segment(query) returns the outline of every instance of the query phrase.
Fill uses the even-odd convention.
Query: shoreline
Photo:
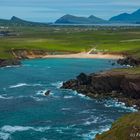
[[[132,74],[124,71],[116,71],[110,70],[112,71],[107,71],[100,73],[92,73],[88,75],[84,73],[82,73],[75,78],[76,79],[71,79],[65,82],[63,82],[63,84],[61,88],[75,90],[79,93],[80,93],[89,97],[98,99],[109,98],[116,99],[120,102],[122,102],[126,104],[126,106],[133,107],[136,109],[140,110],[140,96],[139,94],[140,90],[139,86],[140,86],[139,80],[140,82],[140,75],[138,74]]]
[[[107,54],[103,53],[92,54],[90,53],[82,52],[80,53],[73,54],[69,54],[55,55],[48,55],[41,57],[44,58],[84,58],[99,59],[121,59],[125,57],[122,55],[113,54],[105,53]]]
[[[15,57],[7,59],[5,59],[7,58],[3,59],[0,58],[0,67],[11,66],[16,65],[20,65],[22,60],[27,59],[35,59],[40,58],[44,59],[55,58],[65,58],[63,59],[69,58],[86,59],[86,58],[89,59],[112,59],[116,60],[123,59],[126,57],[121,54],[117,54],[105,53],[97,52],[99,53],[92,53],[93,49],[92,49],[87,52],[76,53],[62,54],[49,54],[48,52],[36,51],[29,51],[29,52],[25,50],[24,53],[19,50],[20,51],[12,51],[13,56]]]

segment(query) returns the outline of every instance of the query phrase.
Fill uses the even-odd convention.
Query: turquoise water
[[[75,92],[70,90],[60,89],[62,82],[75,77],[81,72],[89,73],[94,72],[98,72],[104,70],[110,69],[118,66],[119,65],[112,66],[108,59],[104,59],[40,59],[32,60],[23,61],[23,65],[19,67],[9,67],[0,69],[0,140],[92,140],[98,132],[100,133],[110,128],[112,122],[121,116],[133,110],[131,108],[127,108],[122,104],[116,102],[112,100],[98,100],[91,99]],[[48,97],[44,96],[44,92],[49,89],[51,93]]]

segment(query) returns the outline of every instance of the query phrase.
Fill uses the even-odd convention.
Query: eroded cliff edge
[[[84,73],[82,73],[75,78],[77,79],[74,79],[64,82],[62,88],[75,90],[80,93],[82,93],[87,96],[89,96],[93,98],[115,98],[122,102],[125,102],[127,106],[137,106],[138,109],[140,109],[140,68],[132,68],[130,69],[118,69],[105,72],[96,74],[94,73],[87,75]]]

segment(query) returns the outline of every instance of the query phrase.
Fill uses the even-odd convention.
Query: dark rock
[[[20,60],[16,59],[0,59],[0,67],[10,66],[17,65],[21,65],[21,64]]]
[[[90,77],[83,73],[81,73],[78,77],[77,75],[77,79],[80,85],[81,84],[86,84],[90,83],[90,79],[91,81]]]
[[[49,95],[51,91],[49,90],[45,92],[45,96],[48,96]]]
[[[119,59],[117,62],[118,64],[123,65],[137,66],[140,65],[140,59],[138,58],[134,58],[130,56],[128,57],[127,57],[123,59]]]
[[[126,76],[122,81],[120,87],[121,85],[121,88],[124,94],[128,97],[136,99],[140,99],[140,76]]]
[[[116,64],[114,63],[110,64],[113,66]]]

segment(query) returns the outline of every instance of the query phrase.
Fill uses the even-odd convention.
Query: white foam
[[[69,99],[74,97],[73,96],[64,96],[65,99]]]
[[[61,81],[57,81],[59,82],[52,83],[51,85],[59,89],[61,86],[62,88],[63,82]]]
[[[85,134],[82,135],[84,140],[93,140],[96,136],[96,134],[100,134],[109,130],[111,126],[103,126],[101,127],[97,130],[90,131],[89,133]]]
[[[6,125],[2,127],[1,130],[2,132],[6,133],[10,133],[11,134],[12,133],[26,131],[31,130],[40,132],[44,132],[49,129],[51,128],[49,127],[38,127],[34,128],[36,127],[26,126],[14,126]]]
[[[28,84],[24,83],[17,83],[19,84],[9,86],[9,88],[15,88],[24,86],[28,86]]]
[[[7,97],[0,95],[0,99],[4,99],[8,100],[9,99],[13,99],[13,97]]]
[[[8,133],[0,132],[0,139],[2,140],[6,140],[10,139],[10,134]]]
[[[100,134],[109,130],[111,127],[110,125],[108,125],[100,127],[100,129],[99,134]]]
[[[25,126],[27,127],[19,126],[14,126],[6,125],[4,126],[0,129],[4,132],[13,133],[17,131],[26,131],[31,129],[35,129],[33,127],[29,127]]]
[[[49,90],[44,89],[46,90],[40,90],[35,94],[37,95],[46,96],[45,93]],[[55,93],[51,92],[48,94],[53,96],[54,94]]]
[[[42,98],[31,96],[29,97],[31,98],[38,102],[45,101],[46,99],[47,98]]]
[[[77,91],[73,91],[73,94],[80,97],[81,98],[88,100],[93,100],[91,98],[83,94],[78,93]]]
[[[71,108],[63,108],[60,110],[65,111],[71,110]]]
[[[36,95],[40,95],[45,96],[45,92],[46,94],[47,90],[39,90],[36,94]]]
[[[92,124],[92,122],[88,121],[86,121],[83,125],[87,126],[88,125]]]
[[[9,88],[16,88],[26,86],[35,86],[33,87],[38,86],[43,86],[40,84],[33,84],[21,83],[17,83],[19,84],[9,86]]]
[[[93,130],[93,131],[88,132],[90,133],[84,134],[82,135],[83,139],[86,140],[93,140],[94,137],[95,139],[95,137],[98,132],[97,130]]]
[[[82,124],[86,126],[97,123],[99,119],[99,118],[92,115],[90,116],[92,117],[85,119],[82,120],[86,121]]]
[[[128,107],[124,104],[126,103],[120,102],[119,102],[116,100],[106,100],[106,101],[105,105],[104,103],[105,107],[114,107],[121,108],[129,110],[133,112],[136,112],[138,110],[133,107]]]

